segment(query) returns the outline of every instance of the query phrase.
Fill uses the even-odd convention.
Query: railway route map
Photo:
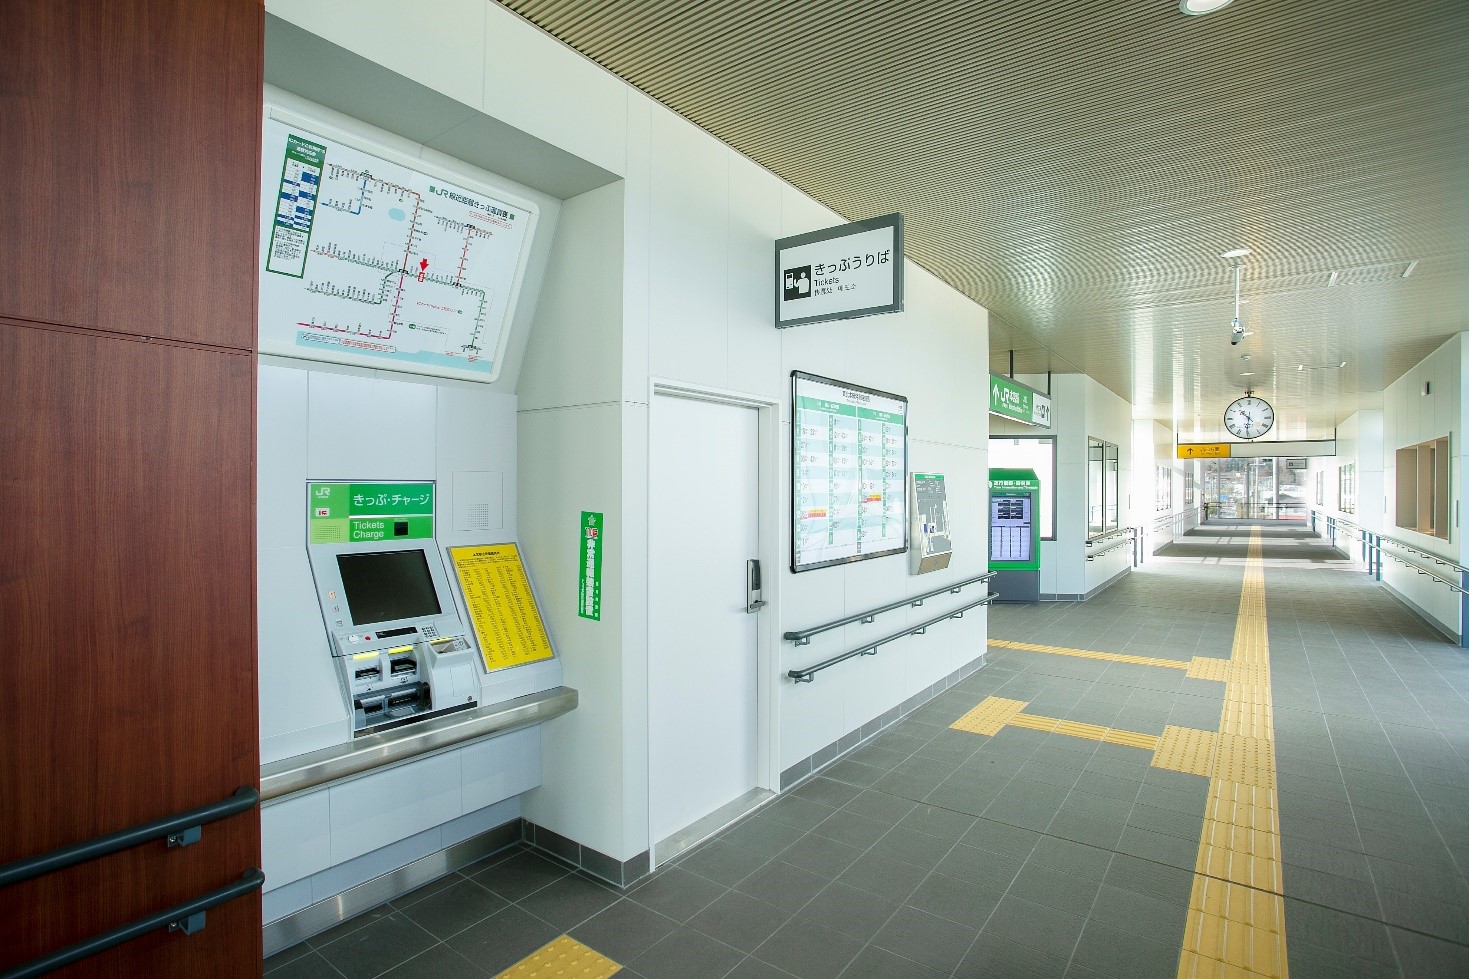
[[[488,382],[498,377],[538,211],[534,205],[504,192],[438,176],[385,149],[375,153],[355,138],[349,143],[270,114],[265,123],[261,222],[260,349],[266,353]]]

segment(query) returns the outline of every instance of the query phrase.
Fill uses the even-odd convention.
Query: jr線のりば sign
[[[776,240],[776,327],[782,328],[812,323],[902,311],[902,215],[893,214]]]

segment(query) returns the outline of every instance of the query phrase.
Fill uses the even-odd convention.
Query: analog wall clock
[[[1224,414],[1224,425],[1231,435],[1244,439],[1255,439],[1265,434],[1272,428],[1274,420],[1273,408],[1268,402],[1247,392],[1246,396],[1238,399],[1229,405]]]

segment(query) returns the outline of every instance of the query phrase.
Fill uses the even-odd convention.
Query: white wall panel
[[[258,370],[257,405],[257,548],[301,547],[306,539],[307,428],[303,423],[308,414],[307,372],[270,363],[260,363]]]
[[[435,478],[436,385],[429,383],[324,370],[311,370],[308,383],[308,472],[311,479],[350,480],[430,480]]]
[[[531,727],[469,745],[457,752],[462,766],[462,809],[466,812],[473,812],[529,790],[540,783],[540,744],[539,727]]]
[[[774,272],[774,239],[781,236],[781,180],[740,155],[728,150],[729,188],[728,232],[727,387],[777,400],[784,385],[781,374],[781,332],[774,329],[774,297],[772,284]]]
[[[329,787],[332,825],[330,859],[333,864],[339,864],[443,823],[463,814],[459,752],[448,752]]]
[[[258,620],[261,752],[262,765],[350,740],[350,724],[336,666],[332,658],[304,547],[264,549],[257,554],[257,616]]]
[[[266,875],[266,889],[272,889],[300,880],[327,868],[330,864],[329,853],[331,824],[328,791],[324,789],[261,807],[261,834],[262,868]]]

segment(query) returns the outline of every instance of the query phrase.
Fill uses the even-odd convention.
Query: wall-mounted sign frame
[[[792,415],[792,573],[904,552],[908,549],[907,488],[907,398],[898,395],[793,370],[791,403]]]
[[[1051,424],[1051,402],[1049,396],[1005,376],[991,374],[989,380],[989,413],[1010,419],[1034,427],[1049,428]]]
[[[338,544],[432,539],[434,535],[435,482],[394,482],[388,483],[313,481],[307,485],[308,517],[308,541],[312,544]]]
[[[990,570],[1037,571],[1040,565],[1039,511],[1040,482],[1032,469],[990,469],[989,474],[989,566]]]
[[[903,215],[896,213],[776,240],[775,245],[775,325],[779,328],[898,312],[903,310]]]

